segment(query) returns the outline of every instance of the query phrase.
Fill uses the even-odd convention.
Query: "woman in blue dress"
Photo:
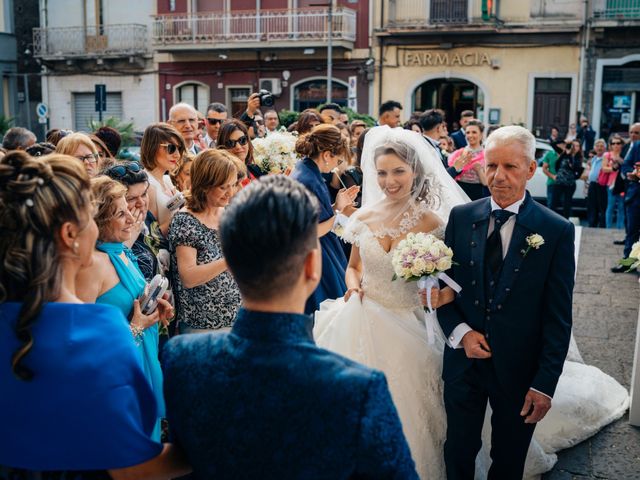
[[[162,388],[162,373],[158,355],[158,322],[166,323],[173,315],[173,307],[164,299],[159,299],[159,308],[148,316],[141,313],[138,299],[145,290],[146,282],[138,266],[135,255],[123,243],[130,239],[135,221],[127,206],[126,197],[127,187],[107,176],[98,176],[92,180],[92,190],[98,205],[98,209],[95,218],[99,231],[99,237],[93,257],[94,261],[90,266],[81,270],[78,276],[78,296],[87,303],[106,304],[116,306],[126,318],[130,319],[129,325],[136,344],[139,348],[141,364],[154,393],[158,407],[158,416],[152,437],[159,442],[161,433],[160,420],[164,415],[164,402]]]
[[[329,124],[320,124],[296,141],[296,150],[303,158],[297,165],[291,176],[305,186],[317,198],[319,205],[319,220],[318,231],[322,254],[322,276],[318,286],[306,304],[305,313],[312,314],[323,300],[340,298],[346,292],[345,271],[347,260],[338,237],[332,232],[337,212],[349,216],[354,211],[353,202],[359,191],[357,186],[341,190],[337,193],[335,204],[331,204],[330,195],[322,174],[330,172],[349,156],[348,145],[337,127]]]
[[[84,305],[76,294],[76,276],[79,270],[91,263],[98,230],[92,216],[92,201],[88,174],[80,161],[66,155],[49,155],[36,159],[16,150],[0,160],[0,327],[0,426],[0,478],[24,479],[49,478],[82,480],[104,478],[173,478],[187,471],[178,448],[151,440],[151,434],[156,418],[156,405],[153,393],[145,377],[125,318],[118,309],[107,305]]]

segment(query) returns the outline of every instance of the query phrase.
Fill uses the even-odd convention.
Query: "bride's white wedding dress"
[[[359,247],[363,270],[362,287],[365,293],[362,301],[354,294],[346,304],[343,299],[324,301],[315,317],[314,336],[318,345],[384,372],[418,471],[421,479],[446,479],[443,449],[446,431],[446,417],[442,397],[442,356],[444,341],[439,330],[434,343],[428,344],[423,312],[420,305],[415,282],[392,281],[393,273],[390,253],[386,252],[366,224],[358,220],[351,220],[345,232],[345,239]],[[612,378],[596,368],[572,361],[567,361],[554,398],[552,409],[538,426],[528,456],[525,476],[534,476],[551,469],[556,461],[555,452],[584,440],[608,423],[623,415],[628,405],[628,395],[625,389]],[[478,478],[485,478],[490,462],[488,455],[490,432],[486,421],[483,436],[483,449],[478,457],[477,466]],[[430,233],[442,238],[445,230],[440,228]]]

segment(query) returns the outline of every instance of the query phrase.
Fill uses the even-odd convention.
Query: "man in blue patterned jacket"
[[[383,374],[317,347],[312,338],[313,319],[303,314],[305,302],[318,283],[321,273],[321,257],[317,237],[318,205],[300,184],[284,176],[270,176],[253,183],[238,194],[223,216],[219,230],[225,259],[242,293],[243,305],[231,332],[185,335],[172,339],[164,349],[165,389],[169,421],[175,441],[185,449],[197,479],[417,479],[414,464]]]

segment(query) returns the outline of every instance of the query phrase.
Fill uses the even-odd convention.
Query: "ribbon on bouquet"
[[[432,305],[432,299],[431,292],[432,288],[439,288],[439,280],[441,280],[448,286],[453,289],[456,293],[460,293],[462,287],[444,272],[440,272],[434,275],[422,276],[418,281],[417,285],[420,290],[425,289],[427,298],[427,305],[424,310],[425,316],[425,327],[426,327],[428,343],[430,344],[434,343],[435,336],[436,320],[435,310]]]

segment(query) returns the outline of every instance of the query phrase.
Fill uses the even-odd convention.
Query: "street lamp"
[[[328,35],[327,58],[327,90],[326,103],[332,103],[332,32],[332,26],[333,4],[333,0],[329,0],[329,3],[319,4],[310,4],[310,6],[328,7]]]

